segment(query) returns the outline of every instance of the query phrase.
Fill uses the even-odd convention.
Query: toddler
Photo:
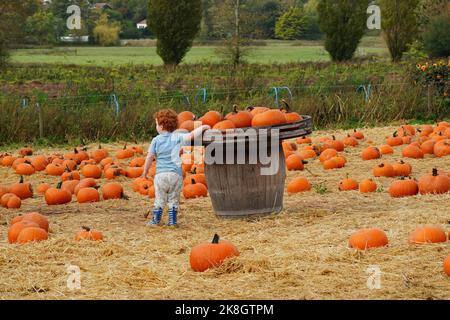
[[[191,141],[198,137],[206,130],[211,128],[206,125],[201,126],[190,133],[175,132],[178,126],[178,119],[175,111],[169,109],[157,112],[155,116],[156,128],[159,135],[153,139],[149,148],[144,168],[143,178],[147,178],[148,171],[154,159],[156,159],[156,175],[154,179],[155,195],[155,200],[153,212],[153,219],[147,223],[150,225],[156,225],[160,224],[163,211],[166,205],[168,205],[168,226],[177,226],[177,216],[181,189],[183,184],[182,163],[180,156],[181,147],[183,143]]]

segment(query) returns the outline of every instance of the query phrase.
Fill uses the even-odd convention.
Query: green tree
[[[117,23],[113,23],[109,22],[108,15],[105,13],[103,13],[97,22],[93,32],[96,43],[100,44],[102,46],[111,46],[119,44],[119,39],[120,25]]]
[[[183,59],[192,46],[194,39],[199,32],[202,16],[202,11],[201,0],[149,0],[148,16],[147,20],[151,31],[155,33],[157,40],[157,53],[162,59],[165,65],[170,65],[175,66],[182,62]]]
[[[282,15],[276,23],[275,32],[276,37],[285,40],[293,40],[300,39],[306,29],[307,19],[302,9],[297,7],[291,7],[287,12]]]
[[[392,61],[397,62],[401,60],[403,55],[407,50],[409,45],[418,37],[418,15],[417,10],[420,0],[379,0],[379,4],[381,9],[381,20],[383,35],[391,55]]]
[[[437,16],[431,19],[425,32],[423,37],[425,50],[431,57],[446,57],[450,56],[450,15],[440,15],[442,16]]]
[[[41,5],[39,0],[24,0],[20,1],[0,1],[0,67],[2,67],[6,64],[10,48],[15,46],[15,45],[23,43],[25,34],[23,25],[21,22],[25,20],[36,12]]]
[[[55,18],[51,12],[44,10],[40,10],[33,15],[27,18],[25,24],[25,28],[27,41],[32,43],[41,45],[52,44],[56,43],[56,31]]]
[[[334,61],[343,61],[352,59],[361,39],[363,36],[367,27],[367,10],[370,0],[321,0],[317,6],[319,21],[319,25],[322,31],[325,35],[325,48],[329,53]]]

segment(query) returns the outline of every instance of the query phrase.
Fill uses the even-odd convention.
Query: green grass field
[[[12,56],[13,62],[24,63],[51,63],[105,66],[117,64],[150,64],[159,65],[163,62],[156,53],[156,47],[61,47],[50,49],[21,49],[13,52]],[[251,47],[250,53],[246,60],[251,63],[281,63],[315,61],[327,61],[330,59],[328,54],[320,43],[306,43],[306,45],[299,45],[299,42],[270,41],[266,46],[259,46]],[[184,63],[215,62],[219,62],[222,58],[216,54],[216,47],[212,46],[194,46],[185,58]],[[377,41],[364,39],[356,55],[361,56],[371,54],[386,55],[387,51],[385,47]]]

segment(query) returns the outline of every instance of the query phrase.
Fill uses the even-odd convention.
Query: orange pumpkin
[[[10,189],[10,192],[14,194],[20,198],[22,200],[27,199],[33,197],[33,191],[32,187],[30,183],[25,183],[23,177],[21,175],[19,183],[13,184]]]
[[[24,157],[33,155],[33,150],[30,148],[27,147],[19,149],[19,154]]]
[[[359,185],[357,181],[353,179],[347,177],[346,179],[342,180],[339,184],[339,190],[342,191],[348,191],[357,190],[359,189]]]
[[[32,175],[35,173],[35,169],[31,164],[27,163],[20,163],[15,169],[16,174],[30,176],[28,175]]]
[[[104,200],[122,199],[126,199],[128,198],[124,195],[124,191],[123,188],[121,184],[112,182],[113,183],[108,183],[103,186],[101,190],[102,194]]]
[[[290,155],[286,160],[286,165],[288,170],[291,171],[300,171],[304,170],[304,164],[308,163],[304,161],[302,157],[297,154],[292,154],[294,155]]]
[[[444,271],[446,274],[446,275],[450,277],[450,253],[444,261]]]
[[[399,180],[397,180],[392,183],[389,189],[389,193],[392,197],[396,198],[412,196],[417,195],[419,191],[417,182],[411,179],[407,180],[403,177]]]
[[[345,146],[355,147],[359,145],[359,143],[357,139],[349,135],[347,137],[343,139],[343,142]]]
[[[412,145],[409,145],[403,149],[402,152],[403,157],[416,159],[420,159],[424,158],[424,154],[420,148],[416,146]]]
[[[69,203],[72,201],[72,194],[67,190],[61,188],[62,186],[62,182],[60,182],[57,186],[56,188],[52,188],[48,189],[45,193],[45,200],[48,206],[49,205],[61,205]]]
[[[84,240],[91,241],[102,241],[103,239],[103,235],[100,231],[94,230],[92,230],[88,227],[83,227],[82,226],[83,230],[78,232],[75,236],[75,240],[78,241]]]
[[[11,225],[8,231],[8,242],[11,244],[16,243],[19,235],[22,230],[26,228],[32,227],[39,228],[39,225],[31,221],[20,221],[16,223],[12,225]]]
[[[5,207],[8,209],[20,209],[21,205],[21,200],[20,198],[16,196],[13,196],[8,199],[8,200]]]
[[[450,139],[447,139],[439,141],[434,145],[434,154],[438,157],[442,157],[450,155]]]
[[[61,176],[64,172],[65,171],[65,167],[61,164],[56,163],[52,163],[48,165],[47,166],[45,170],[47,175],[52,176]]]
[[[436,143],[437,142],[433,139],[430,139],[424,142],[420,145],[420,149],[422,150],[423,154],[434,154],[434,147]]]
[[[133,157],[135,153],[130,149],[128,149],[126,143],[122,150],[121,150],[116,153],[116,158],[120,160],[132,158]]]
[[[374,168],[373,171],[373,175],[376,177],[393,177],[395,172],[393,166],[387,163],[382,163]]]
[[[6,193],[0,198],[0,202],[1,206],[6,208],[7,206],[7,204],[10,198],[14,197],[18,197],[15,194],[11,193]]]
[[[3,157],[2,162],[2,166],[11,167],[14,162],[17,158],[14,157],[10,155],[6,155],[8,156]]]
[[[246,110],[251,113],[252,117],[256,116],[258,114],[266,112],[266,111],[270,110],[269,108],[260,106],[248,106]]]
[[[450,189],[450,179],[446,175],[442,175],[438,174],[438,169],[433,169],[432,173],[420,178],[418,183],[419,189],[420,194],[442,194],[447,193]]]
[[[192,248],[190,255],[190,265],[193,270],[197,272],[203,272],[208,269],[217,267],[221,265],[226,259],[239,256],[240,254],[238,250],[234,245],[229,242],[221,240],[217,234],[213,237],[212,243],[203,243],[196,246]]]
[[[77,195],[77,199],[78,203],[87,203],[98,202],[100,198],[99,193],[95,188],[84,188],[80,190]]]
[[[297,138],[296,143],[299,144],[310,144],[312,143],[312,139],[310,137],[302,136],[304,137]]]
[[[358,140],[364,140],[365,138],[364,134],[362,132],[358,131],[355,128],[351,136]]]
[[[377,184],[371,179],[366,179],[362,181],[361,182],[359,185],[359,191],[362,193],[372,193],[376,191],[377,189]]]
[[[38,171],[44,171],[46,167],[49,163],[47,158],[46,157],[42,155],[38,155],[31,159],[31,164],[37,172]]]
[[[177,115],[178,121],[178,128],[180,128],[181,124],[187,121],[191,121],[195,120],[196,117],[192,112],[188,111],[183,111]]]
[[[394,153],[394,149],[390,146],[388,145],[384,145],[379,148],[379,149],[382,155],[392,154]]]
[[[208,193],[207,187],[203,184],[202,183],[198,183],[193,179],[192,178],[191,184],[185,185],[183,188],[183,194],[186,199],[191,199],[201,197],[207,197]]]
[[[288,193],[292,194],[295,193],[306,192],[311,190],[311,186],[309,182],[306,178],[302,177],[298,177],[293,180],[288,184],[287,189]]]
[[[129,167],[143,167],[145,164],[146,159],[143,157],[139,157],[134,159],[130,162]]]
[[[86,178],[91,178],[98,179],[102,177],[102,171],[97,165],[93,165],[89,164],[91,165],[86,165],[81,171],[82,175]]]
[[[273,126],[280,125],[286,123],[286,118],[284,114],[280,110],[272,109],[262,113],[258,114],[253,117],[252,122],[252,127],[260,127]]]
[[[303,117],[299,114],[296,112],[291,112],[291,108],[289,104],[288,104],[286,100],[282,99],[282,101],[284,105],[283,111],[286,119],[286,122],[289,123],[299,122],[299,121],[303,120]]]
[[[411,175],[412,171],[412,167],[410,164],[406,163],[402,160],[400,162],[393,164],[394,174],[394,176],[403,177],[407,177]]]
[[[251,113],[247,111],[238,111],[236,105],[234,105],[233,108],[233,112],[232,112],[227,115],[226,115],[225,119],[231,121],[237,129],[238,128],[243,128],[250,127],[252,122],[253,117]]]
[[[78,171],[71,171],[69,167],[67,167],[65,172],[61,175],[61,180],[64,181],[73,180],[77,180],[79,181],[81,177],[80,178],[80,173],[79,175]]]
[[[80,181],[78,180],[67,180],[62,183],[62,185],[61,189],[63,189],[69,191],[72,195],[75,194],[75,188],[79,185]]]
[[[366,161],[371,160],[373,160],[381,158],[381,153],[379,149],[375,147],[369,147],[362,151],[362,159]]]
[[[350,238],[349,243],[350,247],[361,250],[366,250],[371,248],[375,248],[384,247],[388,245],[388,239],[386,234],[384,231],[374,228],[376,229],[366,229],[360,230],[354,233]]]
[[[37,212],[33,212],[23,215],[21,221],[23,222],[27,222],[29,221],[38,224],[38,226],[46,231],[50,230],[49,229],[49,222],[47,218],[43,215]]]
[[[17,243],[22,244],[24,244],[30,242],[34,242],[46,240],[48,239],[48,233],[44,230],[40,228],[36,227],[27,227],[22,230],[17,238]]]
[[[399,137],[397,132],[395,132],[392,137],[387,138],[386,142],[387,144],[388,145],[392,147],[403,145],[403,140],[400,136]]]
[[[199,119],[204,125],[207,125],[211,127],[212,128],[223,119],[221,114],[219,112],[215,111],[208,111],[204,116]]]
[[[234,129],[236,128],[233,122],[229,120],[226,120],[219,122],[214,125],[213,129],[216,130],[225,130]]]
[[[337,156],[338,154],[338,152],[334,149],[325,149],[320,155],[319,159],[321,162],[325,162],[325,161]]]
[[[412,244],[417,244],[438,243],[447,242],[447,236],[445,232],[440,227],[434,226],[426,226],[417,229],[410,235],[409,242]]]
[[[102,147],[103,146],[99,145],[98,149],[93,151],[91,154],[92,159],[95,160],[96,163],[100,163],[103,160],[108,157],[109,154],[107,150],[102,148]]]

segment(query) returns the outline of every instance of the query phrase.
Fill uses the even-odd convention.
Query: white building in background
[[[146,18],[144,21],[143,19],[140,23],[139,21],[136,26],[137,26],[137,29],[144,29],[148,27]]]

